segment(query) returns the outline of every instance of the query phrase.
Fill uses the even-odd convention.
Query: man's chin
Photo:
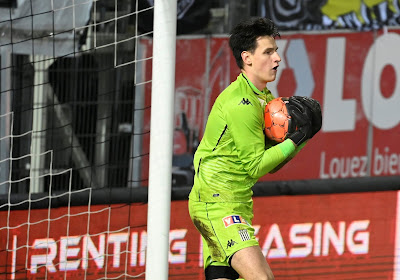
[[[275,81],[276,77],[277,76],[273,76],[273,77],[267,80],[266,83],[272,82]]]

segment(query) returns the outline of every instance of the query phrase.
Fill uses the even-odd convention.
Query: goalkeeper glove
[[[295,100],[307,106],[311,113],[312,133],[310,138],[311,138],[321,129],[322,125],[322,114],[320,104],[318,101],[312,98],[303,96],[294,96],[289,98],[289,101],[294,100]]]
[[[307,106],[304,105],[300,102],[295,99],[290,100],[286,105],[288,112],[294,122],[296,126],[297,130],[293,131],[294,132],[289,131],[288,136],[287,134],[286,139],[291,139],[297,147],[300,145],[311,137],[312,133],[311,113]]]

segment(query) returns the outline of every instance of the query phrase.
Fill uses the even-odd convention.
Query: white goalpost
[[[148,239],[146,265],[146,279],[149,280],[160,279],[158,280],[168,279],[168,262],[171,194],[172,164],[173,132],[174,106],[175,78],[176,19],[177,0],[155,0],[154,3],[153,66],[152,79],[151,126],[150,149],[149,176],[148,205],[148,218],[147,223]]]

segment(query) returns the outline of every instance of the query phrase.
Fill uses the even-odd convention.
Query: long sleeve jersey
[[[264,130],[265,126],[264,117],[265,104],[275,98],[267,88],[262,91],[258,90],[242,72],[217,98],[209,115],[204,134],[194,157],[194,167],[195,171],[194,184],[188,199],[206,202],[246,202],[252,199],[252,187],[258,179],[272,170],[286,159],[296,148],[290,140],[277,144],[265,137]]]

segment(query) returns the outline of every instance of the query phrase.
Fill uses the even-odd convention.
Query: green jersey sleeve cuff
[[[278,146],[284,155],[286,157],[287,157],[295,151],[295,145],[290,139],[286,139],[285,141],[279,144],[278,145]]]

